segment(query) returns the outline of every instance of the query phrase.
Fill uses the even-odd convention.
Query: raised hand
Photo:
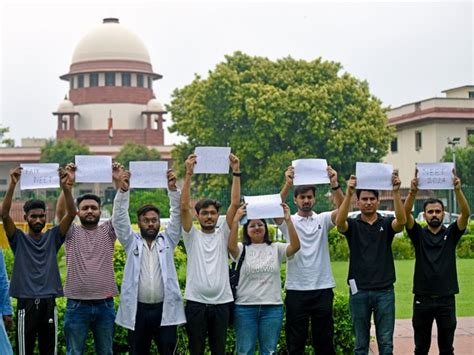
[[[171,190],[175,190],[177,189],[176,182],[177,179],[175,173],[173,169],[168,169],[167,172],[167,177],[168,189]]]
[[[291,218],[291,212],[289,206],[285,203],[281,203],[282,208],[283,206],[284,213],[284,217],[285,221],[289,221]]]
[[[460,178],[456,175],[456,172],[454,168],[453,171],[453,182],[454,190],[461,190],[461,182]]]
[[[401,182],[399,178],[398,171],[396,168],[392,173],[392,179],[391,177],[392,183],[392,191],[396,192],[399,191],[401,184]]]
[[[347,195],[352,196],[355,190],[357,183],[357,179],[355,175],[351,175],[348,181],[347,182],[347,187],[346,191]]]
[[[198,157],[194,154],[190,154],[186,160],[185,163],[186,175],[193,175],[193,170],[196,163],[196,158]]]
[[[232,171],[236,173],[240,173],[240,162],[239,158],[235,155],[231,153],[229,156],[230,164]]]
[[[331,187],[336,187],[339,185],[338,182],[338,176],[336,170],[334,169],[329,165],[327,167],[328,178],[329,176]]]
[[[247,213],[246,210],[247,203],[243,203],[237,210],[235,215],[234,218],[234,222],[239,222],[242,218]]]
[[[20,179],[22,171],[22,167],[19,166],[10,170],[10,180],[13,185],[16,185]]]
[[[294,168],[293,166],[289,166],[285,172],[285,183],[289,185],[289,186],[293,186],[294,174]]]

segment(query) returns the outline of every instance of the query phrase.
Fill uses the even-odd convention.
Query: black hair
[[[79,208],[80,203],[84,200],[93,200],[97,202],[100,208],[101,204],[101,200],[100,197],[94,194],[88,193],[87,193],[77,197],[76,202],[76,204]]]
[[[33,209],[41,209],[46,210],[45,202],[41,200],[33,199],[25,202],[23,209],[25,214],[28,214],[29,211]]]
[[[200,199],[195,205],[195,209],[198,214],[199,214],[199,212],[202,208],[206,208],[210,206],[214,206],[218,213],[220,206],[221,208],[221,204],[219,201],[211,199]]]
[[[442,208],[443,212],[444,210],[444,206],[443,202],[439,199],[434,198],[430,198],[426,200],[425,199],[423,206],[423,211],[426,211],[426,208],[428,204],[440,204]]]
[[[137,217],[138,219],[143,215],[150,211],[153,211],[157,213],[159,218],[161,214],[159,209],[157,206],[150,204],[148,204],[141,207],[137,210]]]
[[[364,189],[356,189],[356,193],[357,199],[359,199],[362,192],[364,191],[369,192],[374,194],[377,200],[379,199],[379,192],[378,190]]]
[[[309,191],[310,190],[312,191],[314,196],[316,196],[316,190],[314,185],[299,185],[301,186],[297,186],[294,190],[294,197],[296,198],[298,195],[303,194]]]
[[[251,240],[248,234],[248,227],[251,220],[248,220],[247,223],[244,224],[243,229],[243,244],[245,245],[249,245],[251,244]],[[269,245],[272,243],[268,231],[268,227],[266,222],[264,219],[260,219],[261,223],[262,221],[265,227],[264,242]]]

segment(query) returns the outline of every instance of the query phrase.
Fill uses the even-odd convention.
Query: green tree
[[[130,161],[154,161],[160,159],[160,153],[156,149],[152,148],[150,149],[145,145],[129,142],[124,145],[115,158],[115,160],[119,162],[124,165],[128,170]]]
[[[174,91],[168,111],[172,113],[173,124],[169,129],[187,138],[187,142],[179,144],[172,152],[179,174],[183,175],[183,162],[197,145],[231,146],[233,151],[240,158],[243,171],[243,183],[246,188],[257,188],[280,185],[283,180],[283,172],[293,159],[318,157],[327,159],[329,164],[337,169],[341,177],[346,178],[355,171],[355,161],[379,161],[386,153],[393,134],[393,128],[387,126],[386,109],[382,108],[380,100],[370,94],[367,82],[359,80],[346,72],[342,72],[342,66],[337,62],[324,61],[320,58],[311,61],[297,60],[289,57],[273,61],[266,58],[249,56],[240,52],[236,52],[214,68],[205,79],[198,76],[188,85]],[[229,176],[215,175],[208,177],[196,176],[200,191],[228,186]]]
[[[41,155],[40,162],[47,163],[59,163],[60,166],[64,166],[71,162],[74,162],[76,155],[87,155],[91,154],[88,147],[80,143],[74,139],[66,139],[58,141],[51,139],[41,149]]]
[[[0,144],[5,146],[8,147],[14,147],[14,141],[12,138],[8,138],[4,137],[6,133],[9,133],[9,127],[1,127],[0,125]]]
[[[463,184],[470,186],[474,186],[474,135],[470,135],[468,138],[469,144],[465,147],[460,147],[456,148],[455,154],[456,158],[456,172],[460,178]],[[446,147],[444,157],[443,155],[442,161],[447,162],[453,161],[453,151],[451,147]]]
[[[144,205],[148,204],[152,204],[158,207],[160,211],[160,218],[169,218],[169,200],[166,191],[162,189],[151,189],[141,190],[134,189],[131,191],[130,200],[129,212],[130,218],[132,223],[137,223],[137,218],[136,211]]]

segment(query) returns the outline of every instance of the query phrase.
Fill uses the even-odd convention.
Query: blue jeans
[[[371,315],[373,311],[379,355],[393,354],[393,336],[395,320],[395,298],[393,285],[389,288],[378,290],[360,290],[354,295],[350,295],[350,302],[349,302],[352,320],[353,329],[355,334],[355,345],[354,354],[368,354],[370,338]]]
[[[114,303],[113,299],[102,300],[98,301],[84,301],[68,299],[64,323],[64,329],[66,341],[67,355],[77,355],[84,354],[86,341],[89,329],[91,330],[93,334],[96,354],[107,355],[112,355],[112,349],[114,329],[115,313]]]
[[[256,341],[258,337],[260,354],[276,354],[277,348],[283,317],[283,305],[235,305],[234,314],[234,325],[236,333],[236,351],[238,355],[251,354],[255,354]]]

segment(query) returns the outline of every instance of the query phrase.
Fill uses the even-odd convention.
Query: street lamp
[[[449,144],[452,148],[452,159],[454,167],[455,170],[456,168],[456,146],[460,144],[461,137],[453,137],[451,140],[448,136],[447,140],[448,146]],[[453,200],[452,198],[453,204],[452,209],[452,213],[456,213],[457,206],[456,197],[454,193],[455,192],[452,192],[453,196]],[[450,224],[451,222],[451,215],[450,213],[449,218]]]

